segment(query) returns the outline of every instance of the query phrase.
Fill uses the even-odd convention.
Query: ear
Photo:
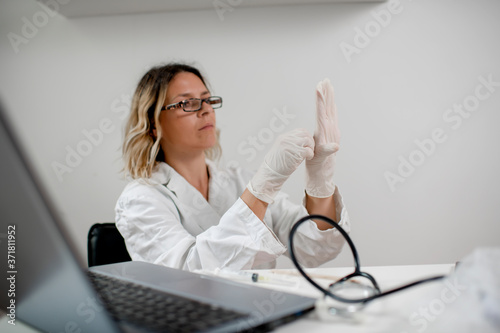
[[[150,126],[151,126],[150,130],[150,134],[153,138],[154,139],[158,138],[157,137],[157,130],[155,124],[154,120],[153,122],[152,120]]]

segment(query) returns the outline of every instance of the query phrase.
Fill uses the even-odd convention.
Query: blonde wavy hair
[[[122,150],[124,162],[124,172],[133,179],[144,178],[150,178],[155,166],[160,162],[165,162],[165,154],[160,145],[162,134],[161,126],[155,127],[155,124],[159,124],[159,118],[161,110],[164,105],[169,83],[178,73],[185,72],[192,73],[199,77],[205,86],[207,86],[204,78],[199,70],[189,65],[177,63],[170,63],[170,64],[154,67],[149,70],[140,80],[133,97],[131,107],[131,111],[126,124],[124,140]],[[217,128],[217,141],[215,145],[205,151],[206,157],[213,160],[218,159],[221,154],[221,149],[219,141],[219,131]],[[157,136],[153,135],[153,128],[156,128]]]

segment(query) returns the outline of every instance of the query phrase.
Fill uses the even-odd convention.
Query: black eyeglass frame
[[[192,98],[181,101],[177,103],[170,104],[166,106],[165,106],[160,110],[168,110],[180,107],[182,107],[183,111],[186,112],[195,112],[200,111],[202,107],[204,102],[211,106],[212,108],[216,109],[221,108],[223,104],[223,100],[222,97],[218,96],[212,96],[202,99],[196,98]],[[185,108],[185,104],[189,101],[195,101],[193,100],[198,100],[200,101],[199,108],[195,110],[186,110]],[[214,101],[220,100],[220,104],[219,106],[213,107],[212,103],[210,103]]]

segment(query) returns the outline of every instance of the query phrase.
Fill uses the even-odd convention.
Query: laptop
[[[60,215],[33,171],[4,111],[0,109],[0,172],[2,177],[0,203],[1,214],[0,241],[2,276],[0,280],[0,303],[2,311],[7,311],[8,323],[15,324],[17,320],[45,332],[162,332],[203,331],[210,332],[265,331],[296,318],[314,308],[315,299],[264,288],[255,285],[239,283],[213,276],[203,275],[142,262],[127,262],[93,267],[88,269],[69,238]],[[172,328],[168,323],[182,317],[186,324]],[[137,307],[147,310],[155,316],[153,320],[146,314],[139,314]],[[116,286],[132,302],[127,304],[116,290]],[[117,307],[115,301],[123,303]],[[200,312],[205,318],[198,317]],[[131,315],[133,320],[126,319]]]

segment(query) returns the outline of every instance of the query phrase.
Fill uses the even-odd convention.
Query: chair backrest
[[[89,229],[87,246],[88,254],[88,263],[89,267],[94,266],[122,262],[127,261],[131,261],[131,259],[125,245],[124,239],[116,227],[115,223],[96,223]]]

